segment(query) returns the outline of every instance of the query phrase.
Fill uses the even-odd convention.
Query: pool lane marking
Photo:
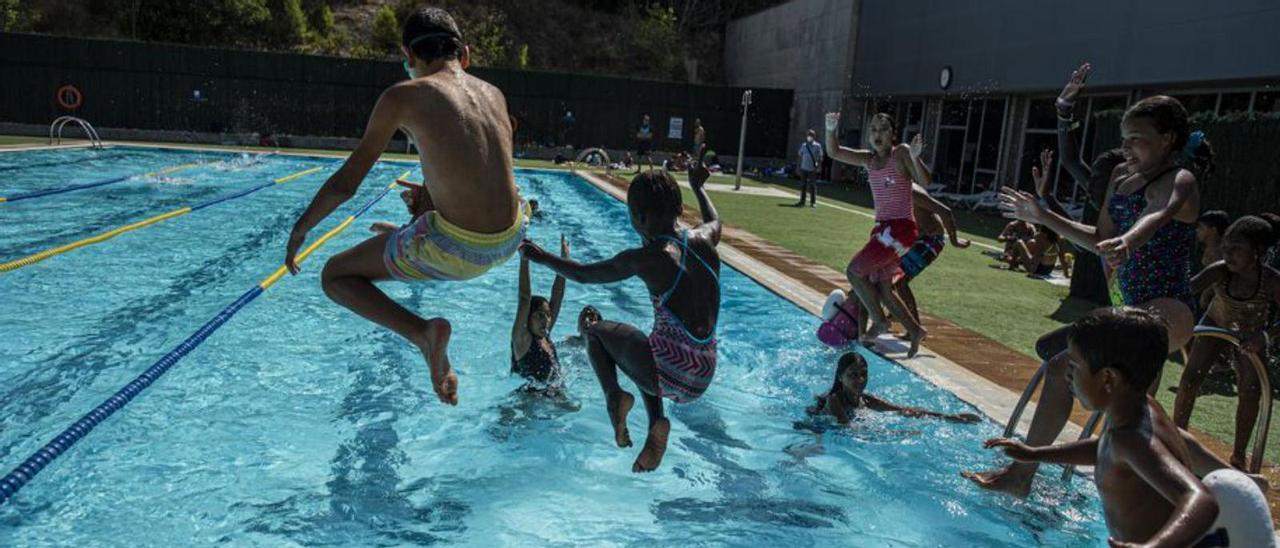
[[[163,221],[182,216],[195,211],[248,195],[268,187],[287,182],[320,171],[324,166],[312,168],[279,178],[267,182],[229,195],[220,197],[192,206],[183,207],[130,224],[64,245],[39,252],[22,258],[0,264],[0,273],[12,271],[79,248],[109,240],[121,234],[140,229]]]
[[[57,188],[40,190],[18,194],[8,197],[0,197],[0,203],[13,202],[97,187],[117,183],[137,177],[144,177],[164,175],[201,166],[209,162],[197,162],[178,165],[151,172],[136,174],[132,174],[80,184],[73,185]]]
[[[122,408],[163,375],[180,360],[197,347],[245,306],[263,293],[283,277],[287,270],[286,266],[281,266],[269,276],[251,288],[207,322],[180,344],[158,360],[137,377],[63,431],[0,480],[0,506],[9,500],[42,470],[114,413]],[[304,249],[296,258],[296,263],[301,264],[316,250],[350,226],[358,218],[389,193],[395,186],[394,181],[357,211]],[[408,170],[400,178],[409,176]]]

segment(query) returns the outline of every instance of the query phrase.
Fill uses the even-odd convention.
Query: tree
[[[392,51],[401,43],[401,32],[395,13],[390,6],[384,5],[376,12],[373,23],[373,32],[374,48],[388,52]]]
[[[685,76],[683,72],[684,42],[678,33],[676,17],[673,10],[655,4],[647,7],[635,17],[638,21],[633,27],[631,39],[632,48],[639,56],[639,71],[653,77],[683,80]]]
[[[303,12],[300,0],[273,0],[271,8],[272,15],[267,34],[269,42],[284,45],[297,45],[303,42],[307,34],[307,22]]]

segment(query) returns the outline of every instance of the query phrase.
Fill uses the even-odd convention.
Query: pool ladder
[[[69,123],[76,123],[82,130],[91,143],[91,148],[100,149],[104,148],[103,143],[94,127],[87,121],[81,118],[70,116],[61,116],[54,120],[50,126],[49,133],[49,145],[61,144],[62,132],[65,126]]]
[[[1236,353],[1246,359],[1252,364],[1260,382],[1260,399],[1259,420],[1256,429],[1253,451],[1248,467],[1249,473],[1258,473],[1263,462],[1272,412],[1271,388],[1265,365],[1256,354],[1245,352],[1240,349],[1241,340],[1239,334],[1222,328],[1203,326],[1196,326],[1191,340],[1200,337],[1211,337],[1226,341],[1235,347]],[[1031,379],[1018,400],[1003,433],[1003,437],[1009,438],[1015,434],[1017,426],[1032,395],[1042,382],[1046,373],[1047,362],[1043,362]],[[1079,438],[1081,440],[1092,437],[1102,417],[1102,412],[1094,412],[1087,421]],[[1062,481],[1070,481],[1074,471],[1074,465],[1065,466]],[[1160,377],[1157,376],[1155,387],[1160,386]],[[1186,363],[1187,352],[1184,348],[1182,352]]]

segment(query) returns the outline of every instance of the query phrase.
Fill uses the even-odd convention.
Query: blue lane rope
[[[5,503],[47,466],[109,417],[122,408],[162,376],[180,360],[202,343],[240,310],[260,295],[283,275],[281,266],[274,274],[242,295],[180,344],[153,364],[137,377],[91,411],[76,421],[0,480],[0,505]],[[340,224],[316,242],[299,257],[299,262],[315,249],[344,229],[389,193],[394,186],[394,182]]]
[[[136,173],[87,183],[77,184],[56,188],[40,190],[17,194],[13,196],[4,197],[4,202],[12,202],[81,190],[113,184],[137,177],[165,174],[205,165],[212,162],[196,162],[198,163],[185,164],[173,167],[145,173]],[[248,165],[255,165],[275,153],[269,153],[255,157]]]

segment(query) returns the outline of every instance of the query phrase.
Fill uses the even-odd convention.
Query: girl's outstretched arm
[[[635,248],[622,251],[613,257],[599,262],[584,264],[548,253],[530,240],[525,240],[521,245],[519,251],[528,260],[548,267],[569,280],[579,283],[606,283],[620,281],[637,275],[643,257],[649,250],[645,248]]]
[[[513,356],[518,360],[530,349],[532,338],[527,327],[527,323],[530,307],[531,295],[529,261],[526,257],[521,257],[519,270],[518,293],[518,304],[511,335],[511,349]]]
[[[1082,160],[1075,140],[1071,137],[1070,133],[1075,123],[1073,118],[1075,101],[1093,67],[1089,63],[1085,63],[1074,71],[1061,93],[1057,101],[1058,122],[1057,129],[1058,148],[1061,154],[1062,165],[1072,177],[1076,184],[1084,190],[1087,198],[1093,174],[1091,168]]]
[[[919,418],[937,418],[955,422],[978,422],[981,418],[974,414],[964,413],[955,415],[940,413],[920,408],[898,405],[869,394],[863,394],[863,400],[866,407],[874,411],[899,413],[905,416]]]
[[[871,151],[842,147],[837,139],[836,131],[839,125],[840,112],[825,114],[825,138],[827,153],[832,159],[846,164],[858,166],[866,166],[872,155]]]
[[[565,290],[565,279],[562,275],[557,274],[552,287],[550,299],[550,316],[546,332],[550,333],[556,323],[560,312]],[[569,259],[570,255],[568,242],[563,233],[561,236],[561,257],[565,259]]]

